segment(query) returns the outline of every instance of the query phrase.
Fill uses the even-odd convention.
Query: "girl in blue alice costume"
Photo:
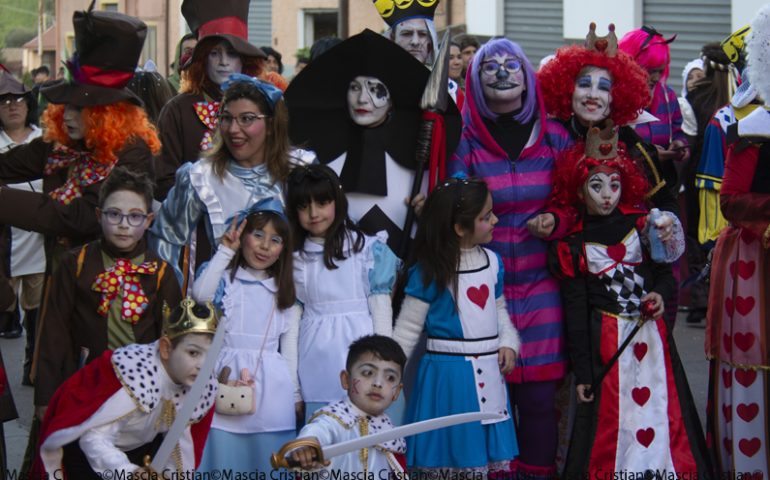
[[[193,296],[201,301],[210,299],[221,311],[226,336],[214,370],[219,374],[225,366],[232,370],[227,379],[220,378],[220,382],[230,383],[240,379],[253,379],[253,412],[247,413],[248,408],[236,411],[223,409],[217,406],[199,470],[212,472],[227,469],[240,473],[270,472],[269,455],[295,436],[296,418],[301,406],[297,376],[297,340],[300,311],[295,302],[290,228],[278,198],[265,198],[233,217],[230,228],[222,235],[218,251],[196,279],[193,288]]]
[[[348,217],[348,203],[338,177],[332,169],[321,164],[295,168],[290,174],[287,183],[287,213],[293,226],[297,248],[294,257],[294,278],[298,300],[304,307],[299,334],[299,362],[298,371],[307,420],[319,408],[344,398],[346,393],[340,385],[339,376],[344,369],[349,344],[365,335],[376,334],[391,336],[392,330],[391,292],[398,266],[398,259],[386,244],[386,235],[367,236]],[[396,424],[400,418],[397,403],[387,411]]]
[[[407,438],[407,465],[420,470],[441,470],[445,473],[489,473],[510,471],[510,462],[519,454],[504,377],[513,369],[520,342],[518,334],[509,319],[503,294],[503,265],[499,255],[480,245],[490,243],[497,218],[492,211],[492,198],[486,183],[480,180],[452,178],[437,187],[426,201],[414,243],[413,256],[417,261],[410,269],[401,312],[397,320],[393,337],[410,357],[423,329],[429,339],[408,401],[405,421],[409,423],[447,415],[477,411],[498,413],[499,419],[464,424]]]

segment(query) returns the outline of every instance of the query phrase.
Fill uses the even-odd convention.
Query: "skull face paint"
[[[353,122],[360,126],[369,128],[378,126],[385,122],[388,113],[392,106],[392,101],[391,96],[386,85],[376,78],[367,76],[357,76],[349,84],[347,95],[348,111]]]

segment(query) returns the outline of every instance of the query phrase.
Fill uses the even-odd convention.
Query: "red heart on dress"
[[[640,406],[644,406],[649,399],[651,395],[651,390],[647,387],[643,387],[639,388],[632,388],[632,397],[635,402]]]
[[[484,382],[481,382],[478,384],[480,388],[484,388],[485,384]]]
[[[723,440],[723,444],[726,451],[731,455],[732,453],[732,443],[729,438],[724,438]]]
[[[739,369],[735,371],[735,375],[736,381],[742,385],[747,388],[753,384],[757,377],[757,373],[755,370]]]
[[[754,261],[747,261],[737,260],[730,265],[729,270],[732,277],[735,278],[737,273],[741,278],[747,280],[753,275],[756,265]]]
[[[735,296],[735,309],[740,315],[746,316],[754,307],[755,301],[754,297],[747,297]]]
[[[738,416],[746,422],[751,422],[757,415],[759,411],[759,406],[756,402],[751,404],[738,404],[736,411]]]
[[[736,345],[741,351],[746,352],[752,347],[755,340],[754,334],[750,332],[744,333],[737,332],[733,336]]]
[[[732,347],[731,337],[727,334],[723,334],[723,345],[724,349],[728,354],[731,353],[731,345]]]
[[[616,262],[621,262],[625,258],[626,252],[626,246],[622,243],[618,243],[620,244],[612,245],[607,247],[607,252],[608,256]]]
[[[723,370],[722,373],[723,378],[724,388],[730,388],[732,383],[732,375],[730,371],[728,370]]]
[[[742,453],[748,457],[751,457],[757,453],[761,445],[760,439],[755,437],[751,439],[741,439],[739,442],[739,448]]]
[[[742,230],[741,228],[740,238],[747,244],[749,244],[754,241],[757,237],[754,233],[749,230],[750,229],[743,228]]]
[[[638,343],[635,343],[634,346],[633,350],[634,354],[640,363],[645,356],[648,350],[648,347],[646,343],[642,342]]]
[[[466,293],[468,297],[471,302],[477,305],[483,310],[485,306],[489,295],[489,288],[486,284],[482,284],[479,288],[473,287],[468,288]]]
[[[639,429],[636,433],[636,437],[640,444],[647,447],[651,444],[655,436],[655,432],[653,428],[649,428],[645,429]]]
[[[729,317],[732,317],[734,313],[734,305],[733,300],[731,297],[727,297],[724,302],[725,308],[727,313]]]
[[[725,418],[725,423],[731,422],[732,418],[732,410],[731,405],[726,405],[722,405],[723,414]]]

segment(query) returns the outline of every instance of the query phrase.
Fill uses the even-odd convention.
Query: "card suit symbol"
[[[739,404],[736,409],[736,411],[739,417],[746,422],[751,422],[757,415],[759,411],[759,406],[756,402],[751,404]]]
[[[602,155],[608,155],[612,150],[612,144],[604,143],[603,143],[599,145],[599,150]]]
[[[725,416],[725,422],[727,423],[731,422],[732,418],[732,410],[731,405],[727,405],[723,404],[722,406],[723,414],[724,418]]]
[[[647,387],[643,387],[639,388],[632,388],[632,397],[635,402],[640,406],[644,406],[649,399],[651,395],[651,390]]]
[[[653,441],[655,436],[655,432],[653,428],[648,428],[646,429],[639,429],[636,433],[636,437],[638,441],[642,445],[647,448]]]
[[[483,396],[481,400],[483,402],[481,403],[485,403],[486,402],[486,398],[484,397]]]
[[[746,352],[752,347],[755,340],[754,334],[750,332],[744,333],[737,332],[733,336],[736,345],[741,351]]]
[[[757,237],[757,235],[755,234],[750,230],[746,228],[742,228],[741,231],[740,238],[745,242],[743,243],[749,244],[753,242]]]
[[[646,343],[642,342],[639,342],[634,344],[633,351],[635,356],[640,363],[645,356],[648,350],[648,347]]]
[[[733,300],[731,297],[727,297],[724,302],[725,308],[726,311],[729,317],[732,317],[734,313],[735,307]]]
[[[722,370],[722,374],[723,378],[724,388],[730,388],[732,383],[732,376],[731,371],[727,370]]]
[[[625,258],[626,252],[626,246],[622,243],[618,243],[620,244],[612,245],[607,247],[607,255],[611,258],[616,262],[621,262]]]
[[[479,387],[483,389],[485,385],[485,383],[483,382],[481,382],[477,385],[479,385]]]
[[[738,444],[741,452],[748,457],[751,457],[757,453],[761,445],[761,440],[755,437],[751,439],[741,439]]]
[[[477,305],[482,309],[484,309],[488,299],[489,295],[489,287],[485,284],[484,284],[477,288],[475,287],[469,287],[466,293],[468,297],[471,302]]]
[[[754,273],[756,266],[755,261],[746,261],[738,260],[729,265],[729,269],[731,276],[735,279],[736,274],[745,280],[748,280]]]
[[[747,297],[735,296],[735,309],[739,314],[743,316],[747,316],[750,311],[754,308],[755,302],[754,297]]]
[[[731,339],[730,335],[726,334],[723,334],[723,346],[726,353],[730,354],[732,345]]]
[[[751,386],[755,381],[757,376],[757,372],[755,370],[739,369],[735,371],[735,377],[736,381],[742,385],[747,388]]]

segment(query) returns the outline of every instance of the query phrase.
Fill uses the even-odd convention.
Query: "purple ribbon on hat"
[[[270,107],[271,111],[273,111],[277,102],[283,98],[283,92],[272,84],[262,81],[256,78],[243,74],[239,73],[237,74],[231,74],[228,79],[221,86],[222,91],[225,92],[236,83],[244,82],[255,86],[266,99]]]

